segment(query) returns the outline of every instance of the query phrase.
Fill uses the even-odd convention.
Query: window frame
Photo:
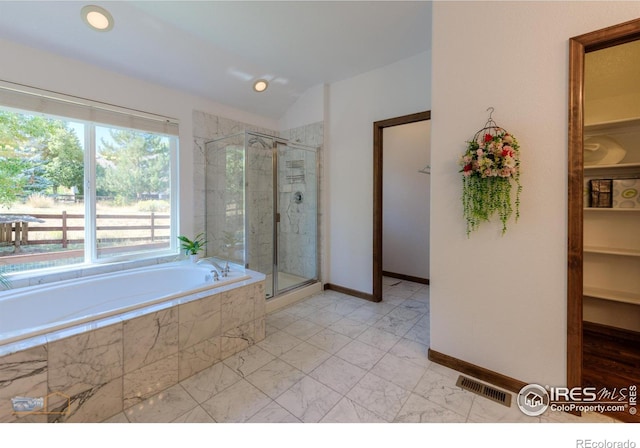
[[[86,142],[85,161],[85,192],[89,192],[89,201],[85,200],[85,216],[91,219],[91,225],[87,226],[85,217],[85,242],[87,239],[87,227],[90,232],[90,245],[85,243],[85,265],[100,265],[159,257],[169,255],[178,255],[179,251],[177,240],[178,232],[178,198],[179,194],[178,163],[178,156],[179,138],[175,136],[148,131],[156,135],[161,135],[169,138],[170,180],[170,227],[169,248],[162,249],[141,251],[128,253],[122,255],[103,258],[98,257],[97,225],[96,170],[97,153],[96,126],[108,127],[112,129],[131,130],[142,132],[134,129],[102,123],[92,122],[85,123],[85,135],[89,131],[91,138]]]
[[[85,215],[84,234],[84,261],[80,263],[13,272],[4,275],[12,282],[22,283],[35,277],[43,278],[50,274],[74,274],[80,270],[80,276],[90,275],[100,267],[99,272],[134,268],[146,263],[150,264],[165,258],[174,257],[180,253],[178,245],[180,207],[179,146],[178,121],[173,119],[103,104],[102,113],[95,113],[101,104],[88,100],[81,101],[77,98],[56,94],[52,97],[52,92],[36,93],[6,88],[7,82],[0,82],[0,109],[22,114],[42,116],[46,118],[59,119],[84,125],[84,136],[77,136],[84,139],[84,211]],[[107,257],[98,258],[96,195],[97,134],[96,126],[160,135],[169,139],[169,159],[170,229],[169,244],[167,248],[138,251]],[[54,103],[67,101],[82,114],[82,107],[91,115],[118,118],[113,122],[80,119],[60,113],[45,112],[19,106],[21,100],[26,99],[32,101],[45,94]],[[136,122],[136,127],[122,126],[126,122],[128,112],[132,123]],[[151,129],[144,129],[145,120],[150,117],[149,125]],[[9,99],[18,101],[5,101],[8,89]],[[10,95],[15,92],[19,92],[15,98]],[[168,128],[168,132],[161,131]]]

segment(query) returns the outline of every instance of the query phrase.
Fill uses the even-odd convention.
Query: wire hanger
[[[490,113],[488,119],[483,128],[478,131],[474,136],[472,141],[475,141],[482,133],[487,134],[496,135],[502,133],[506,133],[507,131],[501,127],[497,125],[497,123],[493,120],[492,115],[495,110],[495,107],[489,107],[485,110]]]
[[[429,164],[423,168],[417,171],[420,173],[427,174],[431,174],[430,171],[431,168]]]

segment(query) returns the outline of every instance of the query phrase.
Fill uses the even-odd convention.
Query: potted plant
[[[200,233],[192,240],[187,237],[182,235],[177,237],[181,243],[181,248],[185,253],[185,255],[189,255],[192,261],[194,262],[197,260],[199,252],[204,250],[207,242],[204,236],[204,233]]]

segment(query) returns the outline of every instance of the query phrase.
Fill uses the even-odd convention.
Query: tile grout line
[[[357,382],[348,390],[346,394],[342,394],[341,392],[337,391],[330,386],[323,383],[317,380],[310,375],[325,362],[332,357],[339,359],[352,365],[349,361],[339,357],[335,354],[340,351],[339,350],[335,353],[328,351],[321,347],[319,347],[311,342],[309,340],[319,333],[327,329],[350,340],[346,345],[356,340],[369,346],[374,348],[378,347],[373,346],[366,342],[356,339],[359,337],[366,331],[373,328],[382,331],[398,338],[398,340],[386,350],[385,350],[383,355],[371,368],[367,369],[363,369],[365,372],[364,376],[368,373],[377,376],[372,371],[379,363],[383,357],[390,353],[390,351],[404,339],[408,341],[414,342],[420,344],[421,342],[412,340],[404,337],[411,329],[415,327],[417,323],[411,326],[411,328],[401,336],[373,326],[378,322],[385,316],[402,306],[402,304],[390,304],[394,306],[386,313],[378,316],[377,315],[378,319],[374,322],[370,323],[363,322],[356,320],[354,321],[366,327],[366,329],[358,334],[355,338],[336,331],[328,327],[334,324],[340,320],[345,319],[349,319],[349,315],[361,308],[361,307],[365,305],[364,303],[345,314],[339,313],[335,313],[340,315],[340,319],[334,322],[326,323],[320,323],[312,321],[305,318],[309,315],[301,317],[287,312],[287,308],[284,308],[273,313],[274,314],[281,311],[295,319],[294,321],[283,327],[285,328],[294,323],[304,319],[313,324],[318,326],[320,329],[309,336],[305,339],[300,339],[301,342],[297,343],[286,352],[284,352],[279,355],[277,355],[262,347],[258,346],[263,351],[276,359],[297,370],[301,370],[281,358],[281,355],[290,351],[299,346],[302,342],[306,342],[317,349],[327,353],[329,357],[317,366],[309,373],[302,371],[303,375],[300,379],[276,397],[274,398],[269,397],[269,403],[257,410],[250,416],[246,419],[248,420],[266,407],[273,403],[277,404],[281,407],[275,400],[288,391],[289,389],[305,379],[305,377],[309,377],[313,380],[335,392],[339,396],[338,403],[344,398],[351,400],[347,396],[356,386],[359,382]],[[231,369],[234,373],[238,375],[239,379],[230,384],[224,388],[216,392],[211,398],[227,389],[237,383],[243,379],[247,381],[254,387],[262,393],[269,396],[257,386],[250,382],[246,378],[243,374],[238,374],[235,369],[229,366],[224,362],[225,360],[218,361],[225,367]],[[192,398],[197,404],[193,408],[181,415],[182,416],[189,412],[191,412],[200,406],[205,412],[208,415],[215,421],[215,420],[202,406],[202,405],[194,395],[188,391],[181,380],[180,382],[176,384],[180,384],[182,390],[186,392],[188,396]],[[273,328],[284,333],[284,335],[290,336],[296,338],[298,337],[282,329],[272,325]],[[318,310],[322,310],[331,306],[333,303],[328,303],[324,305],[319,307],[314,307]],[[420,315],[424,316],[429,313],[423,313],[411,308],[403,307],[403,308],[408,310],[415,311]],[[409,362],[413,365],[417,367],[422,368],[426,371],[428,367],[424,367],[409,360],[406,361]],[[334,409],[337,403],[332,408],[325,412],[321,419],[325,417],[329,412]],[[363,406],[363,409],[367,409],[367,411],[371,412],[381,418],[383,418],[375,412],[370,410]],[[406,399],[402,403],[402,407],[406,403]],[[125,412],[125,417],[128,421],[128,419]],[[337,298],[333,300],[340,300],[340,298]],[[325,310],[328,312],[335,312],[333,311]],[[418,317],[419,321],[422,317]],[[402,388],[402,387],[397,385],[395,386]],[[409,393],[413,393],[410,389]],[[395,385],[392,381],[390,383]],[[181,417],[179,415],[176,419]],[[409,296],[410,297],[414,296],[413,295]]]

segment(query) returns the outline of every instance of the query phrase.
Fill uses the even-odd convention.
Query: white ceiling
[[[185,91],[250,112],[277,119],[310,87],[343,79],[422,53],[431,47],[431,2],[423,1],[174,1],[24,1],[0,1],[0,38],[6,39],[97,65],[106,69]],[[87,4],[97,4],[109,10],[115,21],[114,29],[106,33],[91,30],[80,18],[80,9]],[[253,93],[252,84],[257,77],[270,80],[269,90],[261,94]]]

